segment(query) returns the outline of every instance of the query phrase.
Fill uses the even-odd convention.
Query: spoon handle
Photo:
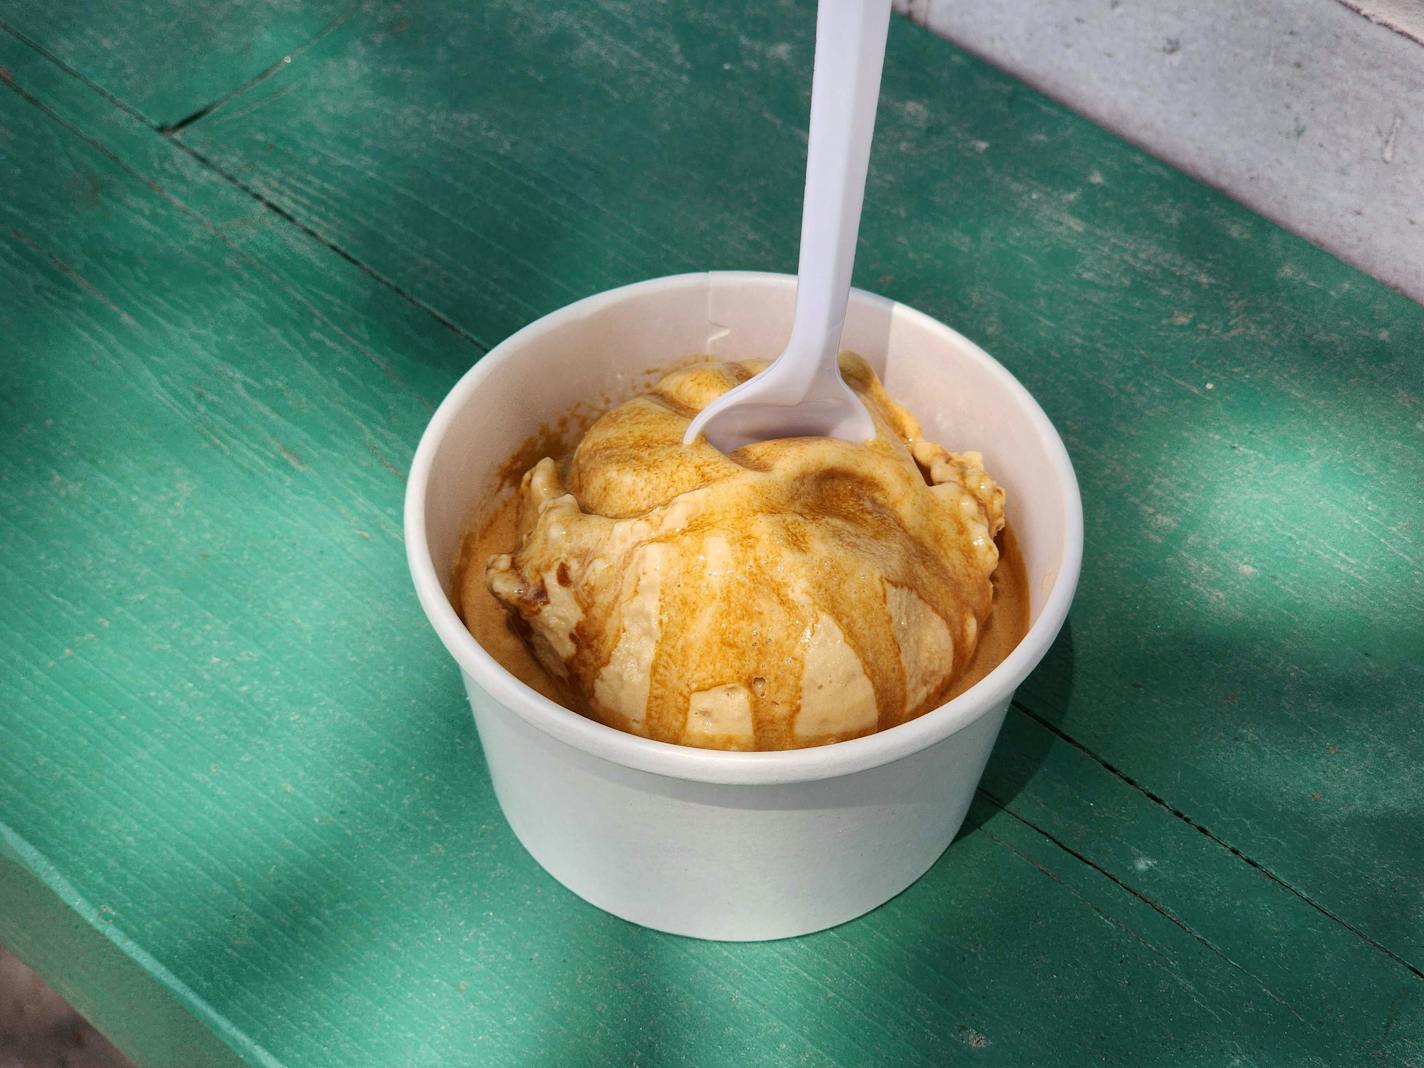
[[[807,382],[840,376],[836,362],[845,318],[881,78],[891,0],[819,0],[807,161],[793,335],[786,349],[809,361],[816,354],[815,369],[807,367]]]

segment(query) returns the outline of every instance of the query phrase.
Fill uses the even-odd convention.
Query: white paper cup
[[[701,750],[630,736],[570,712],[518,682],[472,639],[450,604],[451,573],[462,529],[476,507],[497,491],[499,470],[518,446],[575,405],[622,399],[647,381],[646,370],[701,352],[725,358],[774,357],[788,338],[796,279],[774,274],[722,272],[655,279],[594,296],[539,319],[497,346],[460,380],[436,412],[416,451],[406,492],[405,533],[410,569],[422,607],[462,673],[497,796],[512,829],[534,858],[567,888],[602,909],[647,927],[707,939],[760,940],[808,933],[858,917],[907,888],[937,860],[960,827],[1013,693],[1059,633],[1077,583],[1082,547],[1082,504],[1064,445],[1040,407],[1005,369],[963,336],[917,311],[853,290],[843,344],[875,365],[889,392],[919,418],[929,439],[983,452],[987,470],[1003,485],[1030,582],[1032,629],[1006,660],[970,690],[927,715],[875,735],[812,749],[754,754]]]

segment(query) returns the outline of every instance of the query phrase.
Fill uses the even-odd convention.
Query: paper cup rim
[[[721,784],[772,785],[837,778],[893,762],[940,742],[1006,700],[1043,657],[1064,623],[1078,582],[1083,542],[1081,499],[1074,469],[1059,434],[1031,394],[1008,370],[975,343],[934,318],[896,301],[856,289],[851,299],[877,305],[947,335],[985,365],[1018,400],[1038,430],[1063,493],[1065,535],[1057,573],[1037,619],[1013,651],[983,679],[948,702],[908,722],[871,735],[817,747],[767,752],[736,752],[702,749],[635,736],[586,718],[544,697],[517,679],[473,638],[455,611],[438,578],[426,531],[426,507],[432,463],[448,430],[487,377],[506,360],[515,357],[526,340],[639,292],[720,283],[795,286],[796,276],[768,272],[710,271],[654,278],[594,294],[533,321],[488,351],[462,376],[437,409],[420,440],[411,464],[404,504],[404,533],[408,563],[419,601],[436,633],[462,670],[499,703],[542,732],[587,753],[625,767],[681,780]]]

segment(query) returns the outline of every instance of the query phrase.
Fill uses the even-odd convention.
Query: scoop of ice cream
[[[999,560],[994,538],[1003,525],[1003,492],[985,472],[977,452],[954,453],[921,438],[918,423],[889,397],[865,361],[843,353],[842,372],[873,414],[879,435],[865,444],[815,437],[762,442],[725,456],[704,440],[683,446],[682,435],[696,411],[761,368],[757,363],[702,364],[668,375],[652,391],[610,410],[592,425],[562,471],[552,458],[542,460],[522,479],[518,547],[489,562],[486,579],[547,672],[559,680],[577,710],[616,728],[659,740],[722,749],[785,749],[852,738],[901,723],[935,707],[971,656],[992,604],[991,576]]]

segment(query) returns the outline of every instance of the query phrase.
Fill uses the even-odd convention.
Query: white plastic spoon
[[[863,404],[840,376],[838,356],[845,317],[881,77],[891,0],[819,0],[797,290],[791,336],[784,351],[767,369],[708,405],[691,423],[684,438],[685,445],[701,434],[724,453],[759,440],[800,436],[829,436],[854,441],[868,440],[876,431]]]

